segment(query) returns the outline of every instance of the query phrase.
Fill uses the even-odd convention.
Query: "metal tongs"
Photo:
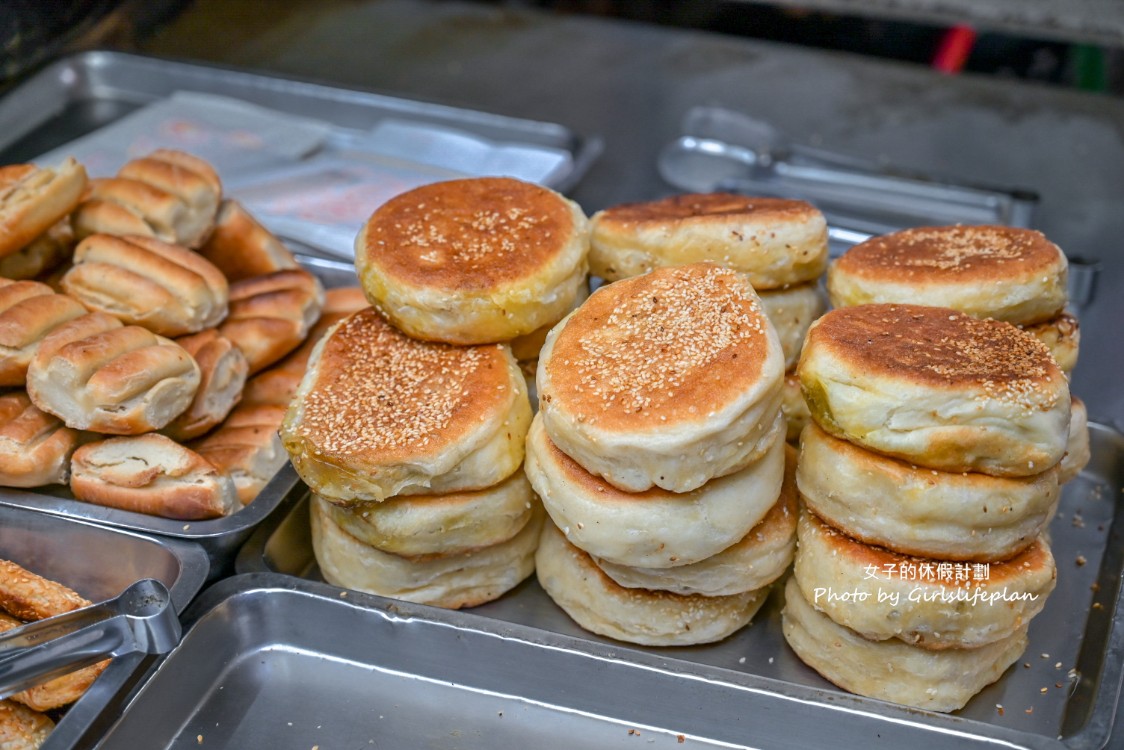
[[[23,690],[108,658],[135,653],[160,654],[170,651],[179,641],[181,628],[167,589],[160,581],[144,579],[134,583],[113,599],[25,625],[0,635],[0,698],[5,698]]]
[[[657,162],[662,178],[678,188],[695,192],[728,191],[754,195],[805,199],[817,205],[827,218],[832,243],[847,246],[877,235],[916,225],[966,223],[1029,226],[1039,196],[1026,190],[972,184],[894,170],[871,161],[787,141],[773,126],[738,112],[716,107],[696,107],[688,112],[683,124],[684,135],[664,147]]]

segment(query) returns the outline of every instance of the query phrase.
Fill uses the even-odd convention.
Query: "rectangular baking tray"
[[[180,62],[116,52],[96,51],[67,56],[49,65],[0,98],[0,164],[28,161],[48,150],[112,122],[175,90],[187,90],[229,96],[286,113],[315,117],[342,129],[365,129],[386,116],[452,127],[487,138],[569,150],[573,155],[573,168],[552,187],[565,191],[587,170],[600,145],[557,124],[519,119],[216,66]],[[230,573],[238,550],[258,523],[270,514],[298,480],[295,473],[287,466],[267,485],[251,505],[225,518],[188,523],[77,502],[63,486],[25,491],[0,488],[0,506],[31,508],[56,515],[88,520],[146,533],[153,533],[199,543],[209,555],[211,578]],[[331,287],[357,284],[353,265],[325,258],[313,248],[290,242],[302,263]]]
[[[16,507],[0,506],[0,555],[44,577],[61,582],[93,601],[102,601],[116,596],[135,581],[145,578],[158,579],[168,588],[175,611],[180,614],[201,588],[207,576],[208,562],[206,553],[196,544],[152,537]],[[78,746],[101,734],[106,716],[115,716],[116,701],[124,696],[155,657],[136,654],[114,659],[83,696],[66,710],[44,746],[44,750],[57,750]]]
[[[1080,477],[1067,484],[1050,530],[1059,583],[1030,629],[1030,645],[1020,661],[955,715],[940,715],[855,696],[835,688],[801,663],[785,643],[780,628],[781,591],[777,590],[749,627],[717,644],[685,648],[652,649],[626,645],[581,631],[531,579],[498,601],[465,612],[447,612],[368,598],[336,588],[308,587],[302,581],[322,581],[311,548],[306,489],[296,485],[277,514],[257,530],[237,558],[238,573],[282,573],[299,590],[341,606],[352,620],[345,630],[356,643],[273,639],[270,654],[304,677],[291,660],[307,659],[326,664],[329,676],[312,678],[327,697],[318,703],[306,686],[294,686],[292,696],[268,688],[271,699],[290,706],[292,715],[324,725],[324,739],[342,730],[350,744],[321,742],[321,747],[363,746],[353,734],[357,707],[378,706],[385,720],[363,713],[375,733],[383,721],[393,725],[391,746],[476,747],[591,747],[676,742],[678,734],[709,747],[1101,748],[1108,741],[1117,707],[1124,663],[1124,607],[1119,592],[1124,565],[1124,522],[1116,511],[1124,491],[1124,435],[1096,423],[1091,426],[1092,461]],[[398,716],[396,692],[381,685],[390,674],[404,681],[410,691],[430,692],[430,716],[416,727],[418,735],[402,740],[415,716]],[[275,668],[252,657],[243,666],[248,673],[217,675],[198,711],[209,717],[221,681],[262,679]],[[323,612],[288,618],[327,629],[334,618],[327,602]],[[531,727],[505,720],[514,715],[548,730],[533,744],[520,744]],[[352,701],[331,692],[331,682],[346,674]],[[186,736],[204,725],[185,717]],[[414,710],[413,697],[402,697],[402,711]],[[368,615],[353,611],[359,604],[374,608]],[[261,731],[289,731],[284,722]],[[246,721],[273,721],[269,713]],[[626,734],[625,728],[640,729],[641,737]],[[453,709],[464,695],[464,713]],[[375,734],[375,746],[389,746]]]

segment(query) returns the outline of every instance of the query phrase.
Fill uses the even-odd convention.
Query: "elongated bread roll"
[[[70,157],[56,168],[41,168],[28,164],[14,165],[0,168],[0,258],[22,249],[70,213],[79,202],[87,181],[85,169]]]
[[[283,270],[296,269],[299,265],[293,255],[277,237],[257,221],[238,201],[227,199],[222,202],[217,215],[214,229],[207,241],[199,250],[200,254],[216,265],[230,281],[234,282]]]
[[[195,396],[187,409],[164,428],[163,432],[174,439],[183,442],[200,436],[221,423],[240,401],[248,372],[248,364],[240,349],[214,329],[208,329],[199,333],[177,339],[176,343],[183,347],[195,360],[201,371],[201,381]]]

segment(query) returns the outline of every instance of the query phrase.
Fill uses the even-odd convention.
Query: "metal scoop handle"
[[[133,584],[115,598],[67,613],[25,625],[0,635],[0,699],[108,658],[134,653],[160,654],[171,650],[179,641],[181,628],[166,587],[157,580],[145,579]]]

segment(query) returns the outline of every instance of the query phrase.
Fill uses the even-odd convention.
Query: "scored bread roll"
[[[437,494],[490,487],[515,472],[522,462],[524,437],[532,415],[523,377],[509,349],[503,345],[460,347],[424,342],[407,337],[384,320],[373,308],[366,308],[338,323],[317,345],[302,383],[287,412],[281,435],[296,470],[313,491],[330,501],[345,505],[366,501],[382,501],[397,494]]]
[[[81,438],[80,433],[63,425],[57,418],[38,409],[24,392],[14,391],[0,395],[0,486],[13,487],[36,487],[51,484],[66,484],[69,479],[70,459]]]
[[[1080,340],[1080,329],[1078,319],[1070,313],[1064,312],[1059,315],[1044,322],[1021,327],[1040,341],[1047,347],[1063,372],[1069,374],[1075,369],[1078,360]]]
[[[594,633],[630,643],[653,646],[681,646],[719,641],[748,624],[767,598],[768,588],[726,596],[681,595],[667,591],[625,588],[617,584],[602,571],[588,554],[571,544],[554,524],[546,520],[535,558],[535,568],[539,583],[554,602],[581,627]]]
[[[764,316],[759,299],[745,276],[710,263],[661,269],[602,287],[550,332],[540,356],[537,378],[540,412],[550,440],[585,469],[627,492],[640,492],[655,486],[674,492],[689,492],[713,478],[739,471],[772,447],[772,430],[780,410],[783,356],[775,331]]]
[[[327,502],[314,497],[311,507],[311,522],[314,553],[325,580],[335,585],[388,597],[453,609],[476,606],[498,598],[531,575],[534,569],[535,551],[545,514],[537,503],[531,518],[517,534],[501,543],[460,553],[405,557],[382,551],[362,543],[340,528],[326,511]]]
[[[346,532],[361,542],[382,551],[405,556],[461,553],[507,541],[520,531],[530,519],[537,501],[525,475],[518,471],[496,485],[481,490],[434,495],[397,496],[382,502],[363,503],[345,508],[322,500],[323,510]]]
[[[234,410],[219,427],[189,446],[232,481],[241,504],[248,505],[289,460],[277,432],[284,417],[285,406],[244,403]]]
[[[75,451],[72,461],[71,490],[77,499],[113,508],[180,520],[202,520],[226,516],[239,508],[238,498],[232,481],[218,472],[213,465],[193,451],[162,435],[152,433],[138,436],[113,438],[85,445]]]
[[[827,265],[827,224],[822,212],[804,201],[715,193],[678,195],[654,201],[610,207],[592,217],[590,265],[593,274],[609,281],[633,277],[661,267],[713,261],[747,274],[756,290],[769,290],[816,280]]]
[[[301,269],[293,269],[276,272],[239,281],[231,285],[229,314],[218,330],[244,353],[248,361],[250,374],[254,374],[276,362],[299,346],[305,339],[320,316],[325,297],[323,286],[315,276]]]
[[[42,168],[27,164],[0,167],[0,258],[21,250],[47,231],[71,212],[79,202],[87,181],[85,169],[72,158],[68,158],[55,168]]]
[[[71,257],[74,246],[74,236],[68,221],[62,220],[21,249],[6,256],[0,257],[0,277],[13,280],[23,280],[34,279],[59,267]]]
[[[1026,624],[1004,639],[973,649],[928,650],[897,640],[871,641],[836,623],[805,600],[795,579],[790,578],[785,588],[785,606],[782,612],[782,630],[788,644],[802,661],[832,683],[852,693],[927,710],[945,712],[959,709],[988,684],[996,681],[1025,650],[1028,642]]]
[[[69,427],[112,434],[132,435],[162,428],[190,405],[200,382],[200,368],[191,356],[174,342],[137,326],[125,326],[117,319],[103,313],[90,313],[60,325],[43,339],[28,369],[27,392],[35,406],[62,419]]]
[[[215,329],[209,329],[176,339],[176,343],[184,348],[195,360],[201,371],[200,383],[190,406],[162,429],[165,435],[182,442],[199,437],[222,422],[241,399],[248,372],[248,363],[241,351]]]
[[[187,248],[140,236],[119,237],[99,234],[85,238],[75,249],[74,264],[60,280],[61,288],[91,310],[109,313],[129,324],[139,325],[161,335],[174,336],[197,332],[218,324],[227,314],[229,288],[225,277],[210,262]]]
[[[809,332],[797,371],[814,421],[827,432],[872,450],[930,468],[955,472],[978,472],[999,476],[1026,476],[1037,474],[1057,463],[1064,455],[1070,408],[1069,383],[1041,341],[1009,324],[991,319],[977,319],[950,309],[912,305],[875,304],[837,309],[818,319]]]
[[[760,291],[759,295],[764,313],[777,332],[785,360],[786,371],[795,367],[808,330],[814,320],[824,313],[826,305],[815,283],[806,283],[787,288],[768,291]]]
[[[788,445],[786,449],[785,480],[778,500],[761,521],[740,540],[718,553],[695,563],[669,568],[653,568],[624,566],[593,556],[594,562],[617,584],[626,588],[639,588],[670,591],[679,594],[698,594],[706,596],[724,596],[755,590],[771,584],[786,572],[793,559],[796,543],[797,499],[794,475],[797,451]]]
[[[873,641],[895,638],[926,649],[976,648],[1011,636],[1041,611],[1056,582],[1056,566],[1048,545],[1040,538],[1007,562],[949,564],[932,558],[907,557],[856,541],[831,528],[805,509],[800,513],[794,576],[806,601],[838,623]]]
[[[655,487],[638,493],[625,493],[586,471],[549,440],[540,416],[534,417],[527,439],[525,470],[549,514],[571,543],[598,557],[621,565],[661,569],[694,563],[717,554],[744,537],[774,506],[782,487],[786,446],[781,436],[784,424],[778,420],[771,445],[764,455],[745,468],[685,493],[675,493]]]
[[[356,268],[369,300],[399,328],[415,338],[458,344],[477,344],[507,341],[560,319],[571,306],[587,276],[588,222],[579,206],[548,188],[505,177],[485,177],[434,183],[411,190],[387,201],[375,211],[356,239]]]
[[[827,288],[834,308],[873,303],[902,303],[950,308],[981,318],[992,318],[1018,324],[1030,324],[1045,321],[1062,312],[1067,299],[1067,260],[1062,251],[1039,231],[1005,226],[960,226],[918,227],[875,237],[854,246],[832,263],[828,271]]]
[[[801,436],[801,455],[796,478],[806,505],[828,523],[857,539],[907,554],[962,561],[990,561],[1010,558],[1033,542],[1050,521],[1060,496],[1060,474],[1058,465],[1028,477],[995,477],[978,473],[938,472],[874,453],[829,435],[813,423],[807,426]]]
[[[63,324],[86,314],[86,310],[81,304],[69,297],[57,294],[47,285],[32,281],[10,282],[0,279],[0,386],[21,387],[25,384],[28,367],[44,337]]]
[[[222,202],[216,217],[214,230],[198,252],[217,266],[230,281],[234,282],[279,271],[300,268],[295,257],[276,236],[261,224],[237,200],[227,199]]]
[[[167,149],[157,149],[147,156],[127,162],[118,172],[118,177],[140,181],[179,198],[185,208],[176,228],[175,242],[191,248],[199,248],[211,231],[222,194],[221,182],[217,173],[207,162],[184,152]]]
[[[1090,440],[1087,410],[1084,402],[1074,397],[1071,404],[1071,416],[1065,454],[1059,464],[1059,483],[1063,484],[1076,478],[1089,462],[1091,458]]]
[[[177,243],[190,236],[197,229],[193,225],[197,220],[178,196],[142,181],[119,177],[91,180],[82,203],[72,216],[73,229],[80,240],[95,234],[122,236],[143,236],[157,239],[167,243]]]

